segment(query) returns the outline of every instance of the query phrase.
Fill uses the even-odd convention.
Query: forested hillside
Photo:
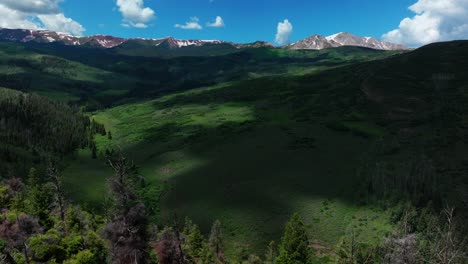
[[[144,57],[132,50],[128,52],[56,45],[0,43],[0,84],[12,89],[0,89],[0,259],[7,263],[288,263],[467,263],[468,203],[468,123],[468,41],[432,44],[410,52],[385,52],[353,47],[313,51],[253,48],[209,56]]]
[[[0,165],[0,177],[5,178],[16,176],[25,176],[28,170],[34,166],[41,166],[48,161],[54,161],[74,152],[77,148],[85,148],[94,146],[94,133],[99,132],[105,133],[103,126],[90,121],[89,117],[83,114],[78,107],[71,107],[65,104],[47,99],[34,94],[28,94],[0,87],[0,142],[0,156],[2,161]]]
[[[448,204],[455,208],[459,224],[466,219],[467,177],[465,162],[468,155],[464,146],[466,111],[466,58],[467,41],[429,45],[410,53],[382,60],[360,63],[301,76],[275,76],[218,85],[165,96],[155,100],[133,103],[98,112],[93,117],[112,131],[113,138],[97,137],[98,153],[119,146],[140,165],[142,174],[159,188],[153,191],[162,194],[160,222],[169,224],[175,215],[188,215],[208,231],[212,221],[218,218],[225,221],[227,242],[234,248],[245,241],[251,241],[247,247],[258,251],[279,237],[279,223],[284,222],[294,210],[300,212],[308,224],[308,233],[320,247],[333,248],[352,231],[356,240],[368,246],[379,245],[406,213],[412,213],[413,232],[426,211],[439,212]],[[104,186],[104,179],[98,177],[108,171],[106,167],[88,159],[89,153],[80,153],[65,172],[74,197],[92,205],[103,198],[95,189]],[[78,174],[85,170],[93,195],[82,189]],[[154,201],[147,200],[156,209]]]
[[[85,47],[76,47],[53,44],[35,44],[0,42],[0,86],[27,92],[35,92],[51,98],[84,106],[90,111],[123,103],[137,99],[156,97],[178,91],[186,90],[231,81],[236,81],[273,75],[300,74],[321,69],[330,68],[350,63],[386,57],[402,52],[400,51],[378,51],[364,48],[346,47],[321,51],[299,51],[265,48],[250,48],[240,49],[233,53],[216,56],[178,56],[170,58],[143,56],[149,52],[144,52],[139,56],[123,55],[117,50],[107,50]]]

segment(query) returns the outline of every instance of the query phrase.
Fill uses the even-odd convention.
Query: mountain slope
[[[408,50],[408,48],[402,45],[381,41],[374,38],[368,37],[359,37],[348,33],[343,32],[333,35],[327,37],[319,35],[314,35],[303,40],[288,45],[284,48],[293,49],[313,49],[317,50],[334,47],[349,46],[355,46],[375,49],[380,50]]]
[[[0,180],[13,176],[20,177],[26,176],[29,169],[33,167],[37,169],[43,164],[52,160],[58,159],[73,152],[78,148],[86,147],[90,142],[90,120],[78,109],[35,95],[27,94],[0,87]]]
[[[390,56],[396,53],[349,47],[318,52],[314,51],[300,51],[264,48],[245,48],[224,54],[227,48],[222,44],[206,45],[202,47],[188,47],[177,49],[164,48],[156,49],[151,46],[147,50],[143,44],[136,40],[127,42],[113,49],[80,48],[82,46],[69,46],[52,43],[12,43],[0,42],[0,86],[21,90],[27,92],[35,92],[65,101],[88,105],[88,109],[94,109],[120,103],[127,100],[160,96],[171,92],[196,88],[229,81],[247,79],[268,75],[278,75],[292,73],[301,73],[318,69],[333,67],[345,64]],[[187,56],[195,52],[199,57]],[[162,58],[157,54],[163,54],[170,58]],[[184,54],[188,57],[179,57]]]
[[[127,39],[110,36],[98,35],[86,37],[82,37],[74,36],[64,33],[42,30],[6,29],[0,27],[0,41],[47,43],[57,43],[65,45],[73,46],[96,47],[109,49],[117,47],[116,51],[126,55],[155,56],[167,56],[168,51],[171,55],[169,56],[196,56],[217,55],[231,53],[239,49],[252,48],[274,48],[273,44],[263,41],[259,41],[252,43],[241,44],[218,40],[181,40],[170,37],[156,39],[134,38]],[[284,47],[291,49],[321,49],[345,46],[353,46],[369,48],[381,50],[408,50],[406,46],[381,41],[374,38],[366,37],[360,37],[347,33],[342,32],[331,36],[326,37],[319,35],[315,35]]]
[[[70,46],[80,46],[106,48],[108,49],[120,46],[128,42],[134,42],[126,46],[134,46],[138,43],[143,46],[156,48],[161,47],[168,49],[177,49],[189,47],[200,47],[207,46],[214,47],[217,45],[227,47],[234,50],[244,48],[275,47],[271,44],[263,41],[258,41],[253,43],[241,44],[217,40],[182,40],[169,37],[157,39],[135,38],[126,39],[112,36],[98,35],[84,37],[76,36],[64,33],[45,30],[12,29],[0,28],[0,41],[22,42],[49,43],[57,43]]]
[[[441,203],[441,197],[463,208],[467,204],[468,169],[466,165],[468,125],[468,80],[465,73],[468,69],[468,41],[435,44],[391,58],[324,70],[301,76],[273,76],[223,84],[173,94],[153,100],[124,105],[96,113],[94,117],[112,131],[113,139],[98,137],[98,151],[120,146],[140,167],[142,175],[162,188],[164,193],[161,208],[153,204],[160,220],[167,223],[174,215],[191,217],[207,231],[213,219],[221,219],[225,226],[227,241],[237,249],[242,242],[250,241],[250,246],[260,252],[271,239],[279,240],[282,223],[296,210],[303,216],[310,236],[326,247],[334,247],[348,230],[358,230],[358,240],[373,243],[391,232],[390,217],[378,208],[371,208],[360,205],[370,199],[368,191],[387,198],[394,194],[414,199],[415,203],[432,200],[434,204]],[[65,174],[73,197],[89,204],[100,204],[105,183],[103,176],[110,173],[104,165],[90,159],[88,153],[81,153],[72,159]]]

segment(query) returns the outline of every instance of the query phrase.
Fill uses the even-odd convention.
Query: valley
[[[28,98],[51,119],[47,132],[32,121],[37,119],[32,110],[16,119],[0,114],[0,138],[6,142],[0,149],[5,166],[0,166],[0,177],[30,177],[30,167],[49,173],[47,162],[57,161],[67,199],[104,223],[111,194],[108,183],[115,172],[109,164],[116,153],[122,153],[137,166],[138,192],[152,226],[163,227],[174,226],[188,218],[201,228],[202,234],[209,234],[214,221],[219,220],[224,227],[225,257],[230,260],[248,254],[262,255],[271,241],[280,241],[285,222],[295,213],[301,215],[316,263],[335,263],[337,256],[344,258],[350,239],[359,245],[362,255],[373,256],[406,223],[409,214],[415,212],[411,221],[417,235],[426,236],[426,220],[447,204],[460,209],[459,218],[466,220],[468,157],[466,136],[468,132],[468,40],[436,43],[412,50],[396,45],[386,51],[346,44],[361,39],[356,37],[340,42],[345,33],[334,35],[335,39],[313,36],[292,48],[272,46],[265,42],[240,46],[225,42],[181,42],[172,38],[162,40],[156,45],[153,40],[129,40],[104,38],[119,44],[101,46],[103,40],[65,38],[59,34],[46,36],[67,39],[66,44],[40,37],[14,40],[9,39],[0,42],[0,88],[0,105],[5,109],[30,109]],[[43,141],[31,135],[54,133],[69,144],[65,150],[42,148]],[[11,127],[25,130],[26,145],[10,134]],[[326,42],[307,48],[308,42],[326,38]],[[60,112],[69,113],[70,119],[61,117]],[[81,136],[73,139],[73,129]],[[67,128],[57,132],[56,126]]]

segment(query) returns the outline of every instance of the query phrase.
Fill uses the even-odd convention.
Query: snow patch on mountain
[[[326,37],[321,35],[314,35],[310,37],[305,39],[286,46],[286,48],[295,49],[310,49],[319,50],[332,47],[351,46],[363,47],[381,50],[405,50],[409,48],[402,45],[381,41],[377,39],[370,37],[361,37],[345,32],[341,32],[336,34],[332,35]]]

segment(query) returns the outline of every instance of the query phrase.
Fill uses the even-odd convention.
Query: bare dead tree
[[[210,248],[214,253],[217,259],[222,263],[224,263],[224,252],[223,248],[224,244],[224,236],[222,226],[220,221],[216,220],[213,224],[211,230],[209,238],[209,246]]]
[[[182,243],[178,234],[171,228],[165,228],[161,233],[160,238],[159,236],[158,242],[153,243],[153,248],[156,250],[158,258],[158,263],[163,264],[182,264],[189,263],[185,255],[182,250],[181,243]]]
[[[109,165],[115,172],[114,176],[109,179],[108,184],[111,198],[113,203],[110,213],[109,221],[105,229],[105,235],[109,242],[111,263],[116,264],[143,264],[148,263],[149,256],[148,251],[148,242],[147,221],[145,205],[139,198],[137,194],[135,181],[137,180],[137,169],[133,162],[128,160],[119,152],[117,157],[108,161]]]
[[[447,264],[464,263],[463,261],[467,261],[466,244],[466,238],[461,238],[457,233],[457,227],[456,222],[454,216],[455,208],[446,207],[442,212],[445,222],[444,226],[438,228],[437,233],[437,239],[434,248],[434,257],[432,262],[435,263]]]
[[[47,174],[56,192],[55,197],[55,202],[58,208],[61,221],[64,222],[65,220],[66,203],[65,194],[64,189],[63,191],[62,179],[57,169],[54,165],[52,162],[47,170]]]
[[[416,234],[403,234],[405,235],[388,238],[385,243],[385,256],[384,263],[393,264],[409,264],[418,263],[418,256],[417,239]]]
[[[12,249],[19,249],[23,255],[26,263],[29,264],[30,262],[30,258],[28,252],[28,247],[27,242],[30,236],[34,234],[40,233],[42,231],[39,224],[38,220],[28,215],[24,214],[16,215],[16,222],[11,222],[7,220],[2,222],[0,225],[0,238],[6,241],[5,256],[5,261],[11,260],[12,258],[10,254],[9,254]]]

